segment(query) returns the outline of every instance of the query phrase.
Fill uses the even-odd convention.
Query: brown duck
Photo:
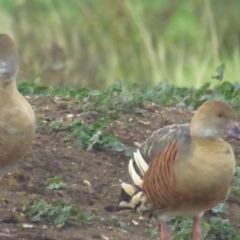
[[[35,115],[30,105],[24,97],[18,91],[15,78],[19,67],[18,54],[13,40],[7,34],[0,34],[0,179],[12,169],[18,161],[24,157],[31,147],[35,136]],[[0,236],[9,237],[10,234],[0,233]]]
[[[133,209],[140,213],[150,212],[150,215],[160,222],[160,230],[161,240],[170,240],[165,221],[168,217],[177,216],[191,216],[194,220],[193,224],[192,235],[194,240],[201,240],[200,219],[204,213],[226,198],[235,170],[235,157],[231,146],[221,138],[225,135],[240,140],[240,131],[239,127],[235,122],[235,114],[232,108],[223,102],[215,100],[205,101],[198,109],[191,120],[190,126],[186,124],[168,126],[155,131],[149,139],[134,153],[132,158],[128,164],[130,179],[129,183],[121,183],[122,189],[118,210],[125,209]]]

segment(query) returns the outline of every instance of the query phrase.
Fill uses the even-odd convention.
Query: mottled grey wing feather
[[[145,161],[149,164],[149,163],[158,153],[163,151],[167,146],[169,144],[172,142],[176,141],[180,142],[184,141],[189,138],[190,138],[190,133],[189,124],[173,124],[175,125],[171,125],[167,126],[155,131],[142,145],[139,150],[141,154]]]

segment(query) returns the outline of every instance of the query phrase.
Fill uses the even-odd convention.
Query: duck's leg
[[[160,223],[160,239],[158,240],[169,240],[170,238],[169,239],[169,234],[167,228],[166,222],[163,220],[161,220]]]
[[[200,218],[201,217],[198,216],[194,217],[193,223],[192,234],[193,240],[201,240],[201,229],[200,222]]]

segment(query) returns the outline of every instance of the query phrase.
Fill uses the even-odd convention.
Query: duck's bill
[[[240,128],[238,124],[236,122],[232,121],[229,125],[225,132],[228,137],[240,141]]]

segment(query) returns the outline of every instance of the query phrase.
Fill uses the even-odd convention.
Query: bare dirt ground
[[[127,227],[123,229],[118,226],[110,213],[104,211],[105,206],[117,201],[120,189],[119,180],[126,178],[128,158],[122,154],[111,151],[88,151],[81,149],[74,145],[65,143],[62,139],[70,133],[66,131],[55,131],[42,125],[42,122],[61,119],[66,120],[69,113],[75,115],[82,112],[80,104],[69,99],[60,99],[49,97],[33,97],[28,99],[35,110],[39,125],[35,142],[31,151],[18,165],[15,170],[1,181],[2,189],[0,201],[1,205],[0,210],[0,231],[12,233],[12,239],[21,240],[89,240],[93,239],[126,240],[145,240],[151,238],[144,233],[144,229],[149,227],[148,219],[141,219],[137,214],[126,212],[114,213],[118,220],[126,223]],[[185,110],[168,107],[149,106],[146,110],[147,116],[126,113],[122,114],[119,119],[113,122],[110,127],[122,142],[133,147],[135,142],[143,142],[155,129],[174,123],[187,123],[191,118],[192,112]],[[64,199],[81,209],[95,212],[96,216],[90,223],[79,225],[71,225],[60,228],[47,221],[43,220],[35,223],[31,223],[20,211],[25,202],[42,199],[50,203],[54,201]],[[231,196],[228,201],[230,206],[224,215],[240,229],[240,201]],[[47,177],[61,176],[68,187],[62,190],[47,190],[45,184]],[[90,181],[93,187],[93,192],[89,192],[88,188],[83,183],[84,179]],[[240,149],[233,141],[234,149],[238,159]],[[31,228],[23,228],[24,224],[34,224]]]

